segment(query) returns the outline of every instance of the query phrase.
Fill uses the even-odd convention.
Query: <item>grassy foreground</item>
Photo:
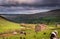
[[[49,39],[50,38],[50,34],[53,30],[54,32],[55,27],[54,26],[56,25],[48,25],[46,30],[42,31],[39,31],[36,35],[36,31],[35,33],[34,29],[28,30],[28,29],[24,31],[28,34],[26,36],[24,35],[21,37],[25,37],[27,39]],[[21,28],[20,24],[15,23],[11,22],[8,21],[1,18],[0,19],[0,33],[9,32],[17,30],[19,30],[21,29],[20,26]],[[11,35],[1,36],[0,35],[0,39],[20,39],[21,36],[19,32],[17,35],[9,34]],[[55,29],[58,31],[58,36],[60,39],[60,28]],[[32,24],[31,23],[31,25],[32,25]],[[44,34],[45,33],[47,34]]]

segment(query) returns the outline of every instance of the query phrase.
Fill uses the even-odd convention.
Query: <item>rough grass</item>
[[[0,32],[8,31],[11,30],[20,29],[20,25],[19,24],[8,21],[2,18],[0,18]]]
[[[54,26],[56,25],[48,25],[47,28],[47,30],[41,31],[37,33],[33,30],[35,29],[27,30],[26,31],[27,35],[25,36],[24,35],[21,37],[25,37],[26,39],[44,39],[42,38],[47,39],[51,38],[50,37],[50,34],[53,30],[54,32],[55,27]],[[20,30],[20,24],[15,23],[11,22],[8,21],[1,18],[0,19],[0,33],[9,32],[9,31]],[[21,35],[18,33],[17,35],[7,36],[2,37],[4,36],[0,36],[0,39],[20,39]],[[58,31],[58,37],[60,37],[60,29],[59,28],[55,29]],[[44,34],[45,33],[47,34]]]
[[[50,33],[54,30],[47,30],[41,31],[36,34],[33,30],[26,30],[27,35],[25,36],[24,35],[21,37],[25,37],[26,39],[44,39],[42,38],[46,39],[49,39],[50,37]],[[20,39],[20,36],[22,35],[18,34],[16,35],[7,37],[5,38],[14,39]],[[59,34],[58,33],[58,37],[60,37],[60,30],[58,30]],[[45,35],[43,34],[46,33]],[[1,38],[2,38],[2,37],[1,36]]]

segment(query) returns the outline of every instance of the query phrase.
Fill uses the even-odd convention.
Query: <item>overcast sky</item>
[[[35,13],[48,11],[52,9],[56,9],[59,8],[60,10],[60,7],[55,7],[55,6],[51,8],[51,7],[48,9],[47,10],[45,6],[44,8],[46,9],[41,9],[41,7],[39,6],[39,8],[35,8],[35,6],[34,7],[20,7],[16,8],[12,7],[2,7],[0,6],[0,13],[1,15],[3,11],[3,14],[6,14],[7,11],[7,14],[11,12],[12,12],[11,14],[15,14],[13,13],[21,14],[26,14]],[[59,5],[60,4],[60,0],[0,0],[0,5],[4,4],[6,4],[13,3],[13,4],[17,2],[17,3],[21,4],[25,3],[24,4],[32,5],[36,5],[36,6],[39,5],[48,5],[46,4],[50,5],[48,4],[52,4],[56,5],[54,4]],[[18,10],[18,13],[17,12]],[[14,11],[14,13],[13,12]]]
[[[21,5],[21,3],[30,4],[60,4],[60,0],[0,0],[0,4],[5,3],[12,2],[10,3],[19,2]]]

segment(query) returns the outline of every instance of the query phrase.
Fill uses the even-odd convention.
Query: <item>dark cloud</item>
[[[11,0],[6,1],[8,0],[0,0],[0,4],[3,4],[4,2],[8,4],[9,3],[13,3],[17,2],[21,4],[24,4],[22,3],[27,4],[32,4],[30,5],[34,4],[39,5],[50,4],[60,4],[60,0],[13,0],[15,1]],[[9,2],[8,3],[8,1],[9,1]]]

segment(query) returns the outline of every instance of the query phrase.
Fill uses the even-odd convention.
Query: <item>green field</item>
[[[26,29],[25,32],[27,33],[26,36],[24,35],[21,37],[25,38],[24,37],[27,39],[49,39],[50,38],[50,34],[53,30],[54,31],[55,28],[58,32],[58,36],[60,39],[60,27],[58,27],[56,28],[54,24],[50,24],[52,25],[47,25],[47,29],[42,31],[39,31],[37,34],[34,29],[29,30],[31,29]],[[1,35],[1,33],[5,33],[12,34],[10,32],[16,31],[14,30],[20,31],[21,27],[20,24],[19,24],[12,22],[6,20],[2,18],[0,18],[0,34]],[[13,35],[13,34],[10,36],[6,35],[8,36],[1,36],[0,37],[0,39],[20,39],[21,35],[20,34],[19,31],[17,35]],[[31,25],[32,27],[32,24]],[[44,34],[45,33],[47,34]]]

